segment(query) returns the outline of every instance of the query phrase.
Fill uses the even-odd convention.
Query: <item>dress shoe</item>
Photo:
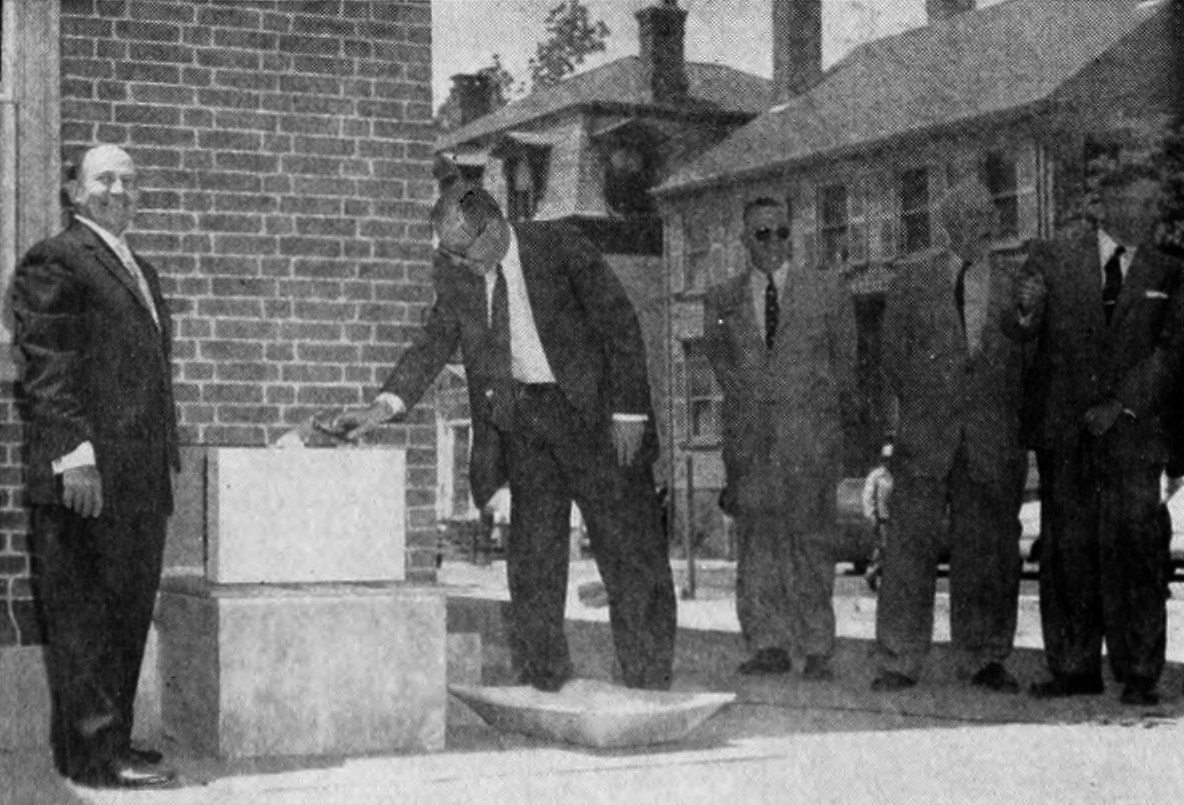
[[[1132,676],[1125,684],[1120,699],[1121,703],[1126,705],[1147,706],[1159,705],[1160,699],[1154,680]]]
[[[520,679],[521,683],[533,687],[538,690],[544,692],[556,692],[560,690],[571,677],[565,674],[523,673]]]
[[[871,690],[874,692],[892,692],[911,688],[917,684],[916,679],[900,673],[891,671],[883,671],[871,682]]]
[[[1087,695],[1096,695],[1104,692],[1104,684],[1099,674],[1059,674],[1046,681],[1034,683],[1030,688],[1030,694],[1036,698],[1043,699]]]
[[[829,661],[827,657],[819,655],[807,655],[802,674],[803,679],[810,681],[825,681],[833,679],[834,675],[829,665]]]
[[[792,669],[792,661],[786,650],[779,648],[761,648],[754,655],[740,665],[737,670],[739,674],[746,675],[775,674],[789,673]]]
[[[1020,692],[1020,685],[1016,678],[999,662],[990,662],[983,666],[971,677],[970,682],[971,686],[980,687],[995,692],[1014,694]]]
[[[74,777],[74,782],[85,787],[95,788],[138,789],[167,787],[174,784],[176,776],[174,771],[167,769],[153,769],[141,764],[124,760],[109,763],[101,767]]]
[[[133,763],[148,765],[157,765],[163,761],[163,754],[159,751],[150,748],[130,746],[123,752],[123,758]]]

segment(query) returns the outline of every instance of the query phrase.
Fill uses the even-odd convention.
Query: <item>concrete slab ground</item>
[[[48,752],[0,754],[0,804],[91,803],[166,805],[365,805],[381,803],[729,803],[1128,803],[1178,802],[1184,795],[1184,765],[1178,761],[1184,741],[1181,653],[1184,607],[1172,602],[1171,663],[1163,681],[1164,704],[1138,710],[1119,705],[1114,684],[1105,695],[1064,702],[1039,702],[1026,697],[974,692],[958,679],[945,646],[937,646],[922,686],[896,695],[871,694],[868,627],[874,620],[874,599],[863,593],[861,579],[840,579],[836,601],[841,638],[834,662],[839,677],[832,683],[807,683],[796,675],[752,680],[733,673],[742,653],[738,635],[725,624],[734,618],[733,599],[718,587],[704,586],[696,600],[681,602],[676,687],[691,690],[731,690],[738,699],[682,743],[643,750],[596,751],[497,733],[474,718],[459,718],[449,725],[445,752],[426,755],[223,762],[195,756],[175,745],[164,745],[183,775],[182,788],[149,792],[93,792],[63,784],[49,768]],[[610,643],[602,609],[581,606],[569,606],[571,645],[580,674],[604,679],[610,671]],[[446,566],[441,574],[474,618],[490,607],[505,567]],[[1022,647],[1013,659],[1013,669],[1025,683],[1041,677],[1040,652]],[[573,567],[572,589],[596,575],[584,562]],[[1021,606],[1021,627],[1032,639],[1033,600]]]

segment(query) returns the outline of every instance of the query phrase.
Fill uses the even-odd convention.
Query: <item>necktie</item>
[[[509,429],[512,423],[513,411],[510,329],[507,282],[500,263],[497,267],[491,302],[489,344],[494,380],[491,417],[495,425],[503,429]]]
[[[765,340],[767,348],[771,349],[774,343],[779,317],[780,310],[778,293],[774,279],[770,273],[765,292]]]
[[[147,307],[158,327],[160,322],[154,304],[150,288],[144,275],[127,245],[120,239],[116,244],[115,251],[125,269],[131,276],[135,282],[143,301]]]
[[[968,261],[963,263],[957,277],[954,290],[955,302],[964,333],[966,330],[965,305],[965,285],[966,275],[972,263]]]
[[[1104,281],[1102,292],[1102,301],[1106,324],[1110,322],[1121,291],[1123,280],[1121,265],[1121,258],[1126,249],[1118,245],[1103,267]]]

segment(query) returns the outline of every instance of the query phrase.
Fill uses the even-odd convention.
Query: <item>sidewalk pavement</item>
[[[52,773],[48,752],[0,754],[0,804],[63,805],[70,803],[177,805],[368,805],[372,803],[673,803],[966,803],[1167,803],[1184,798],[1184,765],[1178,761],[1184,742],[1181,654],[1184,650],[1184,607],[1179,591],[1170,608],[1172,660],[1161,684],[1164,704],[1138,710],[1120,706],[1113,682],[1105,695],[1057,702],[971,691],[956,675],[946,646],[937,645],[921,686],[895,695],[872,694],[868,689],[873,670],[868,655],[875,603],[858,578],[840,578],[836,603],[840,636],[834,664],[839,677],[832,683],[806,683],[797,675],[755,679],[735,676],[734,667],[742,656],[731,595],[725,588],[726,565],[701,565],[697,599],[680,602],[677,689],[735,691],[738,699],[681,743],[635,750],[598,751],[498,733],[469,714],[450,723],[445,752],[431,755],[228,762],[194,756],[167,742],[164,747],[182,774],[183,787],[167,791],[97,792],[69,786]],[[579,673],[606,677],[611,647],[605,609],[582,605],[575,590],[596,575],[590,562],[573,564],[569,601],[569,632]],[[504,598],[504,564],[481,567],[449,563],[440,576],[460,597]],[[1021,601],[1021,645],[1010,665],[1025,684],[1040,677],[1039,630],[1033,598]],[[940,606],[936,622],[947,621],[948,613]]]

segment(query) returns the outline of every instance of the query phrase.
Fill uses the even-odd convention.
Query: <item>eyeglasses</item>
[[[782,241],[788,240],[790,236],[790,228],[783,226],[775,230],[769,227],[761,227],[755,230],[754,237],[758,242],[765,243],[769,241],[775,234],[778,239]]]

